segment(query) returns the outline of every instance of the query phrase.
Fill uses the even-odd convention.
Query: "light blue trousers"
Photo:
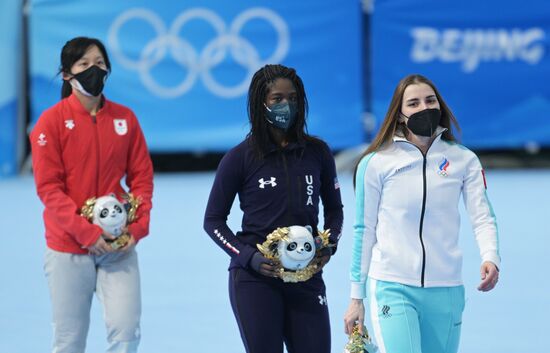
[[[458,349],[462,322],[462,314],[465,302],[464,286],[423,288],[404,285],[399,283],[379,281],[369,278],[368,283],[369,310],[371,317],[375,339],[381,353],[456,353]]]
[[[125,253],[119,252],[111,253],[99,256],[89,255],[81,255],[58,252],[47,248],[45,255],[45,263],[44,268],[48,283],[52,305],[54,336],[53,353],[84,353],[89,325],[93,293],[95,292],[103,306],[105,323],[107,331],[108,353],[129,353],[137,352],[140,339],[140,323],[141,307],[140,280],[137,255],[135,248]]]

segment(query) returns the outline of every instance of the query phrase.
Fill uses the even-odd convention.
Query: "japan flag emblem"
[[[119,135],[126,135],[128,130],[127,123],[126,119],[114,119],[114,124],[115,132]]]

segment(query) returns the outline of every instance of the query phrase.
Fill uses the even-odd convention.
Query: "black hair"
[[[288,142],[320,142],[322,141],[308,134],[306,121],[308,110],[308,103],[302,79],[298,75],[295,69],[280,65],[266,65],[255,73],[251,81],[248,93],[248,116],[251,127],[247,137],[248,140],[251,144],[256,156],[261,160],[268,151],[270,147],[276,142],[272,140],[269,127],[272,126],[266,121],[264,104],[275,80],[280,78],[289,79],[296,89],[297,101],[297,109],[295,122],[288,130],[285,137]]]
[[[76,37],[66,42],[62,49],[60,57],[60,65],[58,74],[66,73],[70,73],[71,68],[74,64],[76,62],[83,57],[88,49],[92,46],[96,45],[103,55],[108,72],[111,72],[111,65],[105,47],[101,41],[95,38],[83,37]],[[61,98],[68,97],[72,91],[72,87],[67,80],[63,80],[63,83],[61,91]]]

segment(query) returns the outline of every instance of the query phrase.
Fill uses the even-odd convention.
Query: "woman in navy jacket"
[[[321,271],[305,282],[286,283],[277,277],[273,264],[257,250],[256,245],[264,242],[267,235],[279,227],[287,227],[293,225],[312,226],[314,236],[317,232],[319,200],[323,202],[325,229],[331,229],[330,247],[321,254],[323,267],[335,250],[342,228],[343,216],[340,192],[333,157],[329,148],[322,140],[308,135],[306,127],[307,99],[302,81],[294,69],[279,65],[266,65],[253,75],[248,95],[248,112],[251,129],[245,140],[229,151],[220,162],[205,213],[204,228],[213,240],[230,256],[229,295],[247,353],[283,353],[283,342],[289,353],[330,352],[330,327],[325,288]],[[227,225],[227,218],[237,193],[243,213],[242,229],[235,234]]]

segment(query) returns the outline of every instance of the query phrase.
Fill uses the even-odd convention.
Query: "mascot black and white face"
[[[278,248],[279,259],[283,267],[290,270],[297,270],[305,268],[313,258],[315,254],[315,246],[313,237],[311,233],[312,229],[308,225],[307,227],[299,226],[291,226],[289,228],[288,241],[279,241]]]
[[[112,195],[108,195],[97,198],[93,210],[93,223],[101,227],[105,231],[116,237],[121,235],[124,227],[126,226],[127,218],[127,212],[123,205]]]

